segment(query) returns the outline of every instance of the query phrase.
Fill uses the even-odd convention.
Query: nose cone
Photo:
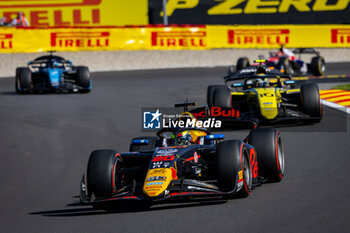
[[[60,74],[59,70],[54,68],[55,69],[50,69],[48,70],[49,74],[49,78],[51,86],[52,87],[57,89],[58,87],[59,89],[60,83]]]
[[[172,170],[169,168],[161,168],[157,169],[152,169],[148,171],[145,182],[144,181],[143,191],[147,196],[151,197],[155,197],[163,193],[168,187],[172,179]]]

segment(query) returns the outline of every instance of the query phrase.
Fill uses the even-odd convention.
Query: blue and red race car
[[[128,201],[137,201],[139,206],[145,205],[147,207],[158,202],[183,198],[189,199],[218,196],[225,197],[236,195],[247,197],[253,188],[258,186],[266,181],[281,181],[283,177],[285,164],[281,138],[278,130],[270,128],[252,130],[244,140],[224,140],[224,135],[212,134],[205,129],[195,128],[166,128],[158,131],[157,137],[142,137],[134,138],[130,146],[130,152],[124,153],[119,153],[115,150],[95,150],[90,155],[86,171],[80,183],[80,199],[83,204],[87,204],[99,209],[109,210],[118,209],[118,203]]]
[[[51,51],[50,54],[45,56],[41,56],[32,61],[28,62],[28,67],[20,67],[16,69],[16,79],[15,84],[16,92],[22,94],[36,92],[87,92],[91,91],[91,84],[90,73],[88,67],[82,66],[74,66],[71,61],[65,59],[59,56],[53,55]]]

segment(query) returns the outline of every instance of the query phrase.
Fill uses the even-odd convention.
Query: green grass
[[[350,91],[350,84],[340,84],[342,85],[337,85],[332,87],[331,89],[338,89],[343,90]]]

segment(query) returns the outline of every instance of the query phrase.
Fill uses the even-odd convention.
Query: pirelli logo
[[[51,35],[51,47],[62,48],[105,48],[109,47],[110,33],[108,32],[103,32],[81,31],[77,32],[71,31],[69,32],[52,32]]]
[[[288,44],[289,42],[290,30],[288,29],[237,29],[233,30],[228,30],[228,44],[247,45],[255,44],[260,45],[269,45],[284,44]]]
[[[87,6],[98,5],[100,4],[102,0],[31,0],[0,0],[0,8],[9,8],[30,7],[55,7],[74,6]]]
[[[331,29],[331,43],[334,44],[350,44],[350,29]]]
[[[206,45],[206,32],[204,31],[196,31],[194,32],[190,31],[187,31],[183,32],[152,32],[151,35],[151,46],[170,47],[205,47]]]
[[[13,47],[12,43],[13,35],[14,34],[6,34],[0,33],[0,49],[12,49]]]

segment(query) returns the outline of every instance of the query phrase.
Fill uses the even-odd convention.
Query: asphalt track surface
[[[325,108],[324,120],[317,126],[300,126],[281,129],[281,133],[286,157],[286,175],[281,183],[266,184],[254,190],[248,198],[166,205],[157,205],[147,211],[136,212],[128,211],[109,213],[95,210],[88,206],[79,206],[77,197],[80,178],[86,167],[89,154],[92,150],[99,148],[117,148],[120,152],[128,150],[130,139],[143,134],[140,129],[141,107],[169,107],[187,97],[204,105],[207,85],[221,83],[227,68],[213,68],[211,69],[188,69],[97,73],[93,73],[93,91],[88,94],[50,94],[18,95],[14,93],[14,78],[0,78],[0,231],[4,233],[13,232],[149,232],[328,232],[349,232],[350,226],[350,168],[350,117],[337,110]],[[226,138],[245,138],[247,131],[226,132]],[[344,70],[338,72],[346,73],[349,64],[334,64]]]

